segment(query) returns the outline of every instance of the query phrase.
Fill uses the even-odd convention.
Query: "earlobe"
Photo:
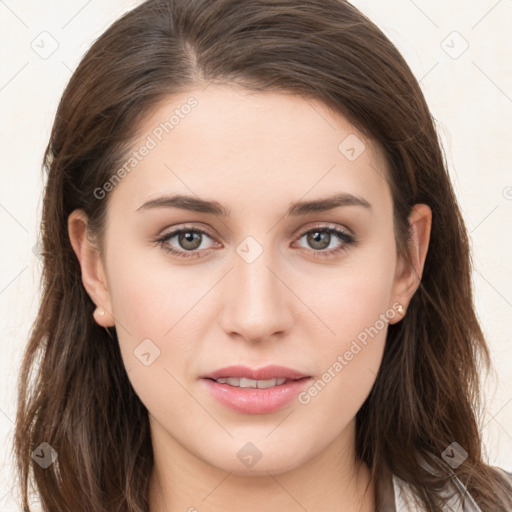
[[[111,302],[101,256],[99,249],[93,241],[88,228],[88,219],[86,214],[82,209],[73,211],[68,218],[68,233],[72,247],[77,257],[81,270],[82,283],[84,287],[91,299],[97,306],[94,314],[94,318],[97,323],[102,326],[107,327],[115,325],[114,318],[111,312]]]
[[[113,316],[105,311],[105,309],[101,306],[97,306],[93,313],[93,316],[97,324],[103,327],[110,327],[116,324],[115,323]]]
[[[393,294],[394,301],[399,302],[406,310],[410,301],[420,284],[430,240],[431,227],[432,221],[432,213],[430,207],[424,204],[415,204],[409,217],[409,221],[411,237],[408,247],[410,262],[406,261],[402,258],[398,261]]]

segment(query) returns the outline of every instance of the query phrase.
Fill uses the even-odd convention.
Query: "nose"
[[[275,258],[271,258],[271,250],[263,252],[256,260],[251,262],[236,254],[233,259],[233,268],[227,277],[219,320],[222,328],[229,336],[257,342],[285,335],[289,332],[293,323],[292,309],[294,300],[298,301],[286,285],[286,280]]]

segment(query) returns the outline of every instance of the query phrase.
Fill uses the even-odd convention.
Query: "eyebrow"
[[[192,196],[181,194],[160,197],[147,201],[135,211],[141,211],[156,208],[176,208],[191,211],[209,214],[219,217],[225,218],[230,216],[231,210],[227,208],[217,201],[211,201]],[[287,210],[286,216],[301,216],[311,213],[328,211],[339,207],[348,206],[359,206],[369,210],[372,209],[371,205],[366,199],[347,193],[338,193],[327,197],[308,201],[300,201],[292,203]]]

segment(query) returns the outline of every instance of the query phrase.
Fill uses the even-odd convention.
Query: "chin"
[[[208,463],[224,471],[240,476],[268,476],[268,474],[276,475],[288,472],[295,469],[304,463],[304,454],[303,450],[300,451],[301,457],[297,458],[292,455],[300,450],[300,447],[290,449],[290,453],[276,448],[272,453],[269,449],[262,449],[259,456],[255,450],[253,454],[254,459],[250,460],[250,455],[244,456],[243,450],[238,450],[234,452],[232,457],[226,458],[225,451],[221,460],[212,460],[210,455],[209,459],[203,459]],[[247,454],[251,450],[247,448]]]

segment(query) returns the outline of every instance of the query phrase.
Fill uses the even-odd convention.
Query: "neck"
[[[265,475],[254,476],[242,475],[212,466],[188,451],[160,427],[156,426],[152,433],[154,452],[154,465],[149,484],[149,494],[150,512],[217,512],[243,508],[244,512],[265,512],[298,511],[318,512],[327,510],[349,512],[375,512],[375,489],[368,467],[355,458],[355,423],[351,422],[338,438],[320,453],[300,466],[278,474],[267,471]]]

